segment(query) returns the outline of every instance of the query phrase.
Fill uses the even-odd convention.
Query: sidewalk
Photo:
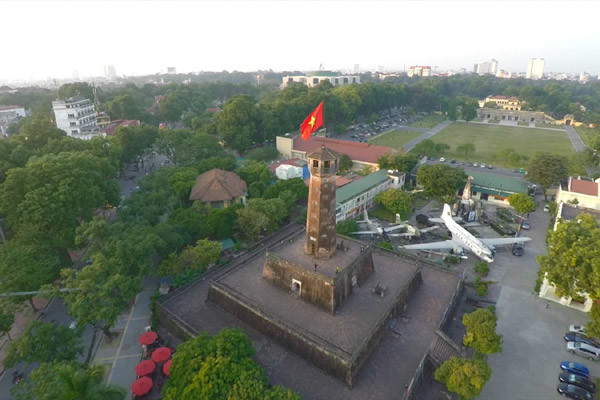
[[[404,152],[408,152],[414,148],[418,143],[426,139],[430,138],[451,124],[453,122],[446,120],[435,126],[416,138],[404,144],[402,148]]]
[[[131,384],[135,381],[136,377],[134,369],[137,364],[142,358],[142,348],[137,340],[139,335],[143,333],[145,327],[150,325],[150,298],[158,287],[158,279],[153,277],[144,277],[142,284],[143,290],[138,294],[134,305],[127,310],[119,317],[113,330],[115,334],[109,342],[102,336],[103,341],[95,355],[94,363],[105,365],[107,369],[108,383],[124,387],[129,394]]]

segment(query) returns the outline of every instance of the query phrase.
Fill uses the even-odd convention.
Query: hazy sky
[[[0,80],[25,79],[52,77],[70,77],[75,69],[80,76],[103,75],[103,65],[113,64],[118,75],[147,74],[163,71],[169,66],[177,67],[178,72],[235,70],[248,71],[260,69],[287,70],[316,70],[322,62],[325,69],[352,69],[355,62],[363,69],[374,69],[381,64],[387,70],[401,70],[415,64],[438,66],[438,70],[466,68],[470,71],[475,63],[497,58],[500,68],[515,72],[525,71],[529,57],[544,57],[547,71],[599,74],[600,70],[600,2],[550,1],[518,2],[467,1],[370,2],[362,1],[302,2],[280,1],[163,2],[159,1],[77,1],[61,2],[48,0],[43,2],[0,2],[2,53],[0,61]]]

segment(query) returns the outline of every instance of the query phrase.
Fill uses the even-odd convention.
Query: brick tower
[[[336,247],[335,225],[336,221],[335,202],[335,177],[338,167],[339,154],[322,146],[321,148],[307,155],[311,177],[310,179],[307,214],[306,233],[305,253],[319,259],[328,259],[334,255]]]

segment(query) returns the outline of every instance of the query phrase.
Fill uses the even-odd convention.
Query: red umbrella
[[[142,334],[138,337],[138,342],[142,345],[148,345],[152,343],[156,340],[158,336],[156,332],[150,331],[149,331]]]
[[[152,355],[151,357],[154,362],[159,363],[168,360],[171,354],[171,349],[167,347],[160,347],[153,351]]]
[[[156,364],[152,361],[150,360],[143,360],[136,365],[135,370],[137,376],[142,376],[147,375],[153,372],[155,368]]]
[[[131,386],[131,391],[134,395],[139,396],[145,395],[145,394],[149,392],[153,385],[153,383],[151,379],[147,377],[142,377],[133,382]]]
[[[170,372],[171,360],[169,360],[163,365],[162,369],[164,374],[168,376],[170,376]]]

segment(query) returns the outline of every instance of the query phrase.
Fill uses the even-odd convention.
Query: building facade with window
[[[25,108],[20,106],[14,105],[9,105],[7,106],[0,106],[0,135],[7,135],[8,128],[10,124],[15,123],[21,118],[25,118],[26,114]]]
[[[498,107],[505,110],[520,111],[521,109],[521,103],[517,97],[509,97],[501,95],[497,95],[493,96],[489,96],[482,100],[478,101],[480,108],[484,107],[486,103],[494,103]]]
[[[374,205],[374,199],[377,194],[391,188],[399,189],[403,187],[405,180],[405,173],[396,171],[386,170],[379,170],[360,179],[347,184],[336,190],[336,223],[351,218],[355,218]]]
[[[96,136],[105,136],[99,130],[97,123],[97,114],[93,102],[82,97],[73,97],[66,100],[57,100],[52,102],[53,109],[57,128],[66,132],[68,136],[86,140]]]
[[[293,83],[302,83],[309,87],[313,87],[318,85],[324,81],[329,81],[334,86],[341,86],[355,83],[360,84],[360,75],[340,75],[339,73],[330,71],[317,71],[315,72],[307,73],[306,75],[286,76],[282,78],[281,88],[284,88]]]

